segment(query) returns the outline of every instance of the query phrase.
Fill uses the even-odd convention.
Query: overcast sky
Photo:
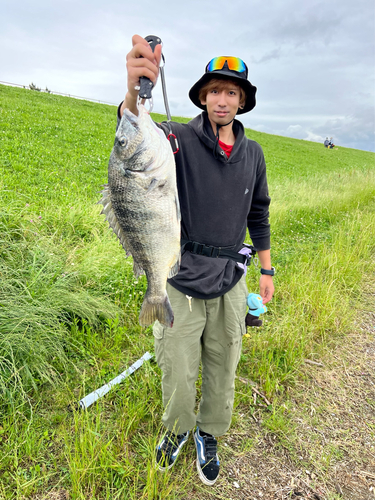
[[[375,21],[374,0],[309,0],[241,0],[223,1],[187,0],[183,1],[149,0],[136,1],[124,0],[61,0],[57,2],[37,0],[2,0],[0,23],[0,80],[25,85],[33,82],[42,88],[117,103],[123,99],[126,89],[126,55],[131,47],[131,38],[134,33],[142,35],[157,34],[163,41],[168,94],[172,115],[193,117],[200,111],[188,99],[188,90],[201,76],[208,61],[216,55],[235,55],[243,58],[249,68],[249,79],[258,88],[256,109],[240,117],[244,125],[258,131],[321,142],[329,135],[337,145],[375,151],[374,121],[375,109]],[[164,113],[161,89],[159,84],[154,91],[154,111]]]

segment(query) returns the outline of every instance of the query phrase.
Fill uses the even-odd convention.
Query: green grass
[[[160,369],[150,362],[87,412],[67,411],[68,406],[116,375],[153,347],[152,330],[139,327],[138,314],[145,289],[145,279],[134,279],[131,264],[105,222],[96,203],[107,177],[107,165],[116,126],[116,108],[52,95],[0,86],[0,202],[0,499],[27,498],[52,490],[67,489],[73,498],[181,499],[200,491],[191,462],[191,443],[174,473],[157,474],[151,455],[160,431],[161,408]],[[342,341],[362,300],[362,282],[374,272],[375,212],[375,154],[351,149],[326,150],[321,144],[279,137],[248,130],[247,135],[261,144],[265,153],[271,197],[272,253],[276,269],[276,292],[261,329],[251,329],[249,338],[245,338],[238,374],[256,381],[274,404],[264,411],[262,431],[273,434],[296,457],[293,425],[283,409],[289,387],[294,387],[304,358],[314,358]],[[254,409],[251,388],[237,391],[233,423],[234,430],[241,425],[239,414],[243,407]],[[321,459],[321,468],[327,468],[340,459],[340,451],[333,447]],[[257,292],[259,272],[251,267],[248,276],[249,291]],[[255,439],[249,436],[241,445],[241,454],[250,453]]]

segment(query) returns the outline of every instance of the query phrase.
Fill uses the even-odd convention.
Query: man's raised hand
[[[134,35],[132,38],[132,42],[133,46],[131,50],[127,55],[126,60],[128,79],[128,89],[125,100],[121,109],[121,115],[125,106],[137,115],[136,103],[139,91],[140,79],[143,76],[149,78],[155,85],[158,75],[162,49],[160,44],[155,46],[154,53],[149,44],[145,39],[138,35]]]

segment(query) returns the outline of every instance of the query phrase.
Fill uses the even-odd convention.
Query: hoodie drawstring
[[[224,127],[232,123],[234,119],[234,117],[231,121],[224,125],[222,125],[216,124],[217,130],[216,134],[215,139],[213,150],[213,155],[216,160],[218,157],[218,153],[219,135],[219,131],[221,127]]]

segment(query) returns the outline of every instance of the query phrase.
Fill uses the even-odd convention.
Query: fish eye
[[[127,139],[125,137],[121,137],[119,140],[120,145],[123,147],[125,147],[127,144]]]

